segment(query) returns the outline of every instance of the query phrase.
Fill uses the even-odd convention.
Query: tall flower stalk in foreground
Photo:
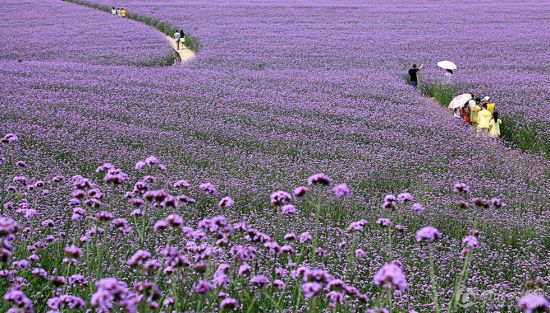
[[[441,311],[438,295],[437,281],[436,281],[434,261],[433,250],[433,245],[429,245],[429,253],[430,273],[432,292],[432,298],[435,308],[435,313],[440,313]],[[435,228],[430,226],[428,226],[419,230],[416,235],[416,240],[419,242],[423,242],[432,243],[438,239],[442,238],[442,234]]]
[[[3,166],[5,167],[2,169],[2,176],[1,178],[2,182],[0,186],[1,193],[0,196],[0,217],[4,212],[4,205],[6,201],[6,191],[5,193],[6,185],[7,175],[11,168],[10,154],[10,150],[19,142],[17,135],[9,133],[5,135],[0,141],[0,143],[6,146],[4,155],[0,155],[0,167]]]

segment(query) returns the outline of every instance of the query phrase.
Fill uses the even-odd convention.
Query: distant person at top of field
[[[119,8],[116,9],[117,15],[117,16],[121,16],[121,9]]]
[[[490,126],[490,122],[493,117],[490,111],[487,110],[487,106],[485,102],[481,105],[482,109],[478,114],[478,123],[477,128],[479,133],[480,132],[483,134],[488,134]]]
[[[489,126],[490,132],[490,136],[495,138],[500,136],[500,124],[502,123],[501,119],[498,118],[498,112],[495,111],[493,114],[493,118],[490,121]]]
[[[412,68],[411,67],[408,71],[409,76],[410,80],[410,84],[415,88],[417,87],[418,83],[418,81],[417,72],[421,70],[424,66],[424,64],[420,65],[418,68],[416,64],[414,64],[413,63]]]
[[[113,15],[117,15],[117,11],[115,7],[112,7],[111,12]]]
[[[123,7],[121,10],[121,17],[126,17],[126,11]]]
[[[446,70],[446,71],[444,75],[445,80],[448,84],[449,83],[452,81],[454,74],[453,70],[447,69]]]
[[[176,50],[179,50],[180,49],[181,33],[177,31],[173,34],[176,44]]]

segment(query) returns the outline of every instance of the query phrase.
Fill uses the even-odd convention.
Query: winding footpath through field
[[[165,35],[171,46],[177,53],[179,56],[180,62],[176,62],[175,64],[182,63],[184,63],[190,60],[195,57],[196,53],[187,47],[185,45],[182,49],[178,49],[177,44],[177,43],[173,37],[166,35]]]

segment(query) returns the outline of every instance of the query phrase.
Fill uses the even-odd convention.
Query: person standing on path
[[[493,117],[490,111],[487,110],[487,106],[484,102],[482,105],[482,109],[478,114],[478,132],[482,133],[483,135],[488,134],[490,126],[490,122]]]
[[[471,104],[472,106],[470,110],[470,121],[473,127],[477,127],[478,121],[478,114],[481,109],[480,105],[479,107],[480,99],[481,98],[476,98],[476,100]]]
[[[181,35],[180,32],[176,31],[174,34],[174,38],[176,43],[176,50],[179,50],[180,48]]]
[[[500,124],[502,123],[501,119],[498,118],[498,112],[494,112],[493,114],[493,118],[491,120],[489,125],[490,129],[490,136],[494,138],[496,138],[500,136]]]
[[[452,70],[448,69],[446,69],[446,71],[444,75],[445,81],[447,83],[451,83],[453,79],[454,73]]]
[[[179,34],[180,33],[181,40],[180,38],[180,44],[181,42],[184,49],[185,45],[185,32],[184,34],[183,30],[180,30]]]
[[[117,15],[117,11],[115,7],[112,7],[111,11],[112,15]]]
[[[117,16],[121,16],[121,9],[119,8],[116,9],[117,15]]]
[[[123,7],[121,10],[121,17],[126,17],[126,11]]]
[[[419,67],[418,68],[416,64],[414,64],[413,63],[412,68],[411,67],[408,71],[409,76],[410,80],[410,84],[415,88],[417,88],[418,84],[418,79],[417,74],[424,66],[424,64],[423,64]]]

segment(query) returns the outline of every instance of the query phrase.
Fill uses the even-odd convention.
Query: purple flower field
[[[369,5],[361,1],[160,1],[91,2],[109,6],[123,6],[131,13],[158,19],[199,39],[201,49],[190,63],[161,66],[173,54],[163,34],[150,26],[71,3],[52,0],[5,1],[0,4],[5,17],[0,22],[0,203],[0,310],[12,312],[368,312],[549,312],[550,251],[549,230],[550,161],[543,154],[517,151],[504,141],[483,138],[406,84],[403,76],[412,62],[428,64],[422,78],[435,83],[444,75],[434,65],[441,59],[453,59],[459,66],[454,83],[457,90],[492,96],[501,115],[513,119],[516,127],[533,126],[533,142],[544,145],[549,140],[548,87],[548,10],[542,0],[525,3],[482,1],[443,4],[429,0],[413,4],[392,0]]]

